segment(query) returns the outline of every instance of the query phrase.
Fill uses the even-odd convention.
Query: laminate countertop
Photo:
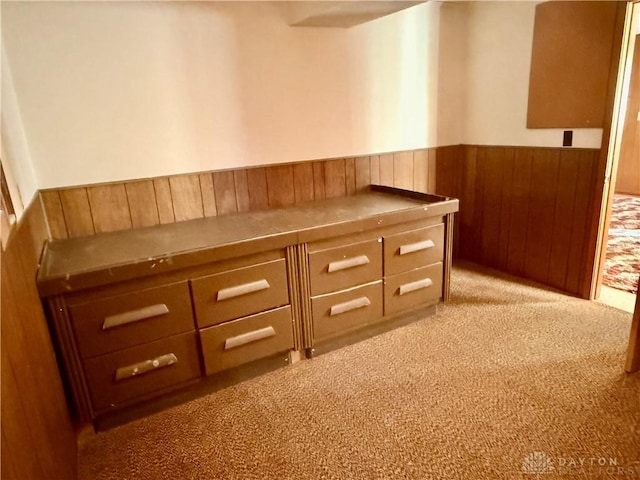
[[[38,275],[38,289],[42,297],[80,290],[159,273],[166,272],[302,243],[435,216],[441,216],[458,211],[458,200],[439,196],[374,185],[358,195],[302,203],[297,205],[221,216],[54,241],[45,244]]]

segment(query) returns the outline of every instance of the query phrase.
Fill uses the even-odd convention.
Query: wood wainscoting
[[[70,238],[93,234],[175,222],[218,215],[284,206],[312,200],[353,195],[372,183],[433,193],[435,184],[436,148],[361,157],[314,161],[201,173],[69,188],[42,190],[40,194],[53,239]]]
[[[591,272],[587,254],[596,188],[600,149],[592,149],[456,145],[352,158],[323,160],[184,175],[41,191],[41,197],[52,239],[60,239],[232,213],[270,208],[326,198],[353,195],[371,183],[454,197],[460,199],[460,210],[454,226],[454,255],[545,284],[582,297],[588,297]]]
[[[450,147],[446,154],[438,154],[436,194],[458,197],[460,201],[460,211],[457,218],[456,251],[460,257],[538,282],[588,299],[592,265],[587,264],[588,242],[595,199],[600,150],[524,147],[479,146]]]
[[[76,478],[77,467],[76,462],[77,448],[75,431],[72,425],[46,321],[36,288],[35,274],[43,243],[47,235],[45,219],[39,201],[33,201],[21,220],[11,233],[4,251],[0,254],[2,294],[1,311],[1,467],[3,479],[63,480]]]

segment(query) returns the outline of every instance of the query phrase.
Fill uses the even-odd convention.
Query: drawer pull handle
[[[270,288],[269,282],[265,279],[260,280],[232,287],[222,289],[218,291],[217,298],[218,301],[229,299],[263,290]]]
[[[263,339],[275,336],[276,334],[274,327],[271,326],[249,332],[233,337],[229,338],[225,340],[224,350],[228,350],[254,342]]]
[[[422,241],[418,242],[401,246],[399,250],[399,255],[403,255],[432,248],[435,246],[434,242],[429,239]]]
[[[371,302],[368,297],[360,297],[343,303],[337,304],[332,306],[330,310],[330,316],[333,316],[348,312],[353,310],[371,305]]]
[[[103,323],[102,329],[104,330],[140,321],[169,313],[168,307],[164,304],[158,304],[106,317]]]
[[[137,376],[165,367],[176,364],[179,361],[174,353],[168,353],[155,358],[127,366],[116,369],[116,381],[120,381],[129,378]]]
[[[403,295],[409,293],[425,288],[429,287],[433,285],[433,281],[429,278],[425,278],[420,280],[408,283],[400,286],[399,289],[399,295]]]
[[[330,273],[355,267],[365,265],[370,263],[370,260],[367,255],[363,255],[355,257],[329,263],[328,268],[328,273]]]

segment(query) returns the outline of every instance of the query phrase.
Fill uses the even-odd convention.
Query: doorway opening
[[[640,193],[630,193],[623,191],[616,191],[613,196],[603,272],[599,301],[628,312],[633,313],[638,287],[638,278],[640,270]],[[636,161],[640,171],[640,155]]]
[[[619,103],[617,120],[612,128],[612,134],[615,130],[613,157],[611,164],[611,178],[604,232],[602,241],[603,251],[600,257],[600,272],[596,298],[602,302],[633,313],[638,289],[638,278],[640,274],[640,3],[634,2],[626,40],[626,52],[621,63],[622,81],[619,88],[618,99]]]

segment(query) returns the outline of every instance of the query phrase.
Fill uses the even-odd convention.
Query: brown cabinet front
[[[374,185],[355,196],[329,199],[265,211],[192,220],[168,225],[48,242],[38,275],[38,288],[47,305],[74,407],[81,422],[92,421],[197,382],[205,375],[211,375],[203,386],[225,383],[237,373],[229,370],[244,365],[238,376],[250,375],[279,364],[279,359],[294,350],[289,360],[297,360],[302,353],[311,356],[317,344],[319,352],[394,326],[397,313],[434,304],[448,296],[452,213],[458,209],[458,200]]]
[[[200,331],[201,342],[206,374],[209,375],[256,360],[293,349],[293,335],[292,328],[291,307],[287,306],[207,328]]]
[[[191,280],[191,284],[197,323],[200,328],[222,323],[229,320],[257,313],[288,304],[289,297],[285,259],[278,260],[216,274]]]
[[[381,240],[375,239],[369,241],[352,244],[309,253],[309,260],[311,295],[317,295],[339,290],[374,281],[382,277],[382,245]]]
[[[382,294],[382,282],[378,281],[347,290],[315,297],[311,299],[314,337],[317,340],[321,340],[339,335],[350,330],[372,323],[381,318],[383,313]]]
[[[384,237],[384,272],[385,276],[393,275],[427,265],[442,261],[444,257],[444,224],[440,224],[429,227],[410,231]]]
[[[408,272],[385,278],[384,285],[384,305],[385,315],[389,315],[413,308],[423,305],[425,306],[436,303],[442,296],[442,284],[443,266],[440,262],[433,265],[413,270]]]
[[[166,390],[202,376],[195,333],[185,333],[84,361],[84,366],[93,406],[96,411],[104,410],[157,391]]]
[[[84,358],[94,357],[180,333],[195,330],[187,281],[106,298],[85,303],[70,305],[69,311],[80,354]]]

